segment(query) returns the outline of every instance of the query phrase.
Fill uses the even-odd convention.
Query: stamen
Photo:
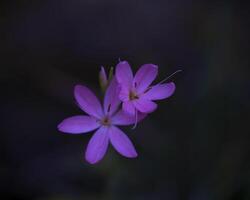
[[[132,100],[138,99],[139,98],[135,92],[131,91],[130,91],[129,95],[129,99]]]
[[[178,70],[176,71],[169,76],[164,79],[155,85],[163,84],[161,83],[163,83],[173,76],[174,75],[182,71],[183,70]],[[148,92],[150,90],[151,90],[153,86],[149,86],[144,92],[144,94]]]
[[[176,74],[182,71],[183,70],[178,70],[176,71],[161,81],[156,85],[161,84],[163,83]]]
[[[101,124],[104,126],[109,126],[110,125],[110,121],[108,117],[104,117],[101,121]]]

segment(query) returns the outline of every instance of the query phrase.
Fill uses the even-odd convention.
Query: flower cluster
[[[169,97],[175,92],[175,85],[173,82],[167,83],[160,83],[151,86],[158,73],[158,66],[151,64],[146,64],[141,66],[134,76],[128,61],[120,61],[115,68],[115,75],[113,75],[113,68],[111,71],[108,78],[103,66],[99,74],[100,84],[103,91],[105,91],[103,106],[95,95],[86,86],[80,85],[76,85],[74,89],[74,95],[79,107],[88,115],[80,115],[67,118],[58,125],[58,128],[61,132],[75,134],[81,134],[96,130],[89,142],[85,154],[85,158],[89,163],[94,164],[101,160],[104,156],[110,142],[117,152],[128,158],[133,158],[137,157],[137,153],[133,144],[126,134],[116,126],[123,126],[134,125],[141,121],[150,113],[156,110],[157,104],[153,101],[164,99]]]

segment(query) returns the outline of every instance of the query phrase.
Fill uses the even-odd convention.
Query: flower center
[[[104,126],[108,126],[112,124],[111,123],[108,117],[107,116],[105,117],[101,120],[101,124]]]
[[[129,96],[129,100],[132,100],[139,99],[139,98],[135,92],[131,91],[130,90]]]

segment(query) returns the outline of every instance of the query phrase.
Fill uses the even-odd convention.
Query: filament
[[[163,83],[176,74],[182,71],[183,70],[178,70],[176,71],[164,79],[157,84],[162,84]]]

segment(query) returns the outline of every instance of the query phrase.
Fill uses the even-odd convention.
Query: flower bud
[[[108,84],[107,76],[105,70],[103,66],[101,66],[101,69],[99,73],[99,80],[100,86],[102,91],[105,92],[106,88],[107,88]]]

